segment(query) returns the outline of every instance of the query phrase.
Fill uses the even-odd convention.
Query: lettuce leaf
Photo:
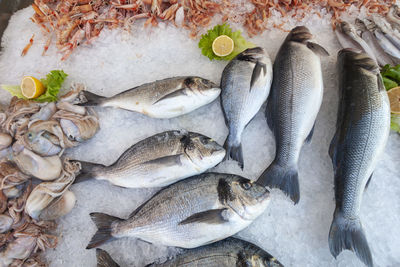
[[[19,98],[26,99],[28,99],[27,98],[23,96],[21,90],[20,85],[1,85],[3,89],[7,91],[13,96],[15,96]]]
[[[392,88],[399,86],[400,80],[400,64],[393,67],[387,64],[382,68],[381,73],[386,90],[390,90]],[[400,134],[400,115],[395,114],[391,114],[391,129],[396,132]]]
[[[391,130],[395,131],[400,134],[400,115],[392,114],[391,117]]]
[[[64,81],[67,76],[68,76],[64,71],[60,70],[54,70],[47,74],[46,79],[41,79],[41,81],[46,88],[46,92],[42,95],[35,99],[33,100],[40,102],[53,102],[58,100],[57,96]]]
[[[211,60],[231,60],[240,53],[244,51],[245,49],[255,47],[256,45],[252,43],[245,40],[242,36],[240,31],[233,32],[228,24],[225,23],[221,25],[217,25],[212,29],[208,30],[207,34],[202,35],[198,45],[201,49],[203,55],[208,57]],[[215,39],[221,35],[227,35],[233,40],[234,44],[234,49],[232,53],[226,56],[222,57],[215,55],[212,50],[212,44]]]

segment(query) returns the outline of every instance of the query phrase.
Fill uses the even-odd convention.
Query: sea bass
[[[346,249],[354,251],[360,259],[368,266],[374,266],[370,250],[359,217],[362,195],[380,156],[384,150],[390,130],[390,106],[385,88],[381,79],[379,69],[375,61],[366,54],[353,51],[349,49],[342,49],[338,55],[339,82],[340,97],[336,132],[331,142],[329,153],[331,157],[335,175],[335,191],[336,207],[329,235],[329,246],[332,254],[335,258],[341,251]]]
[[[93,248],[113,239],[125,237],[132,237],[160,245],[188,248],[193,248],[218,241],[233,235],[246,227],[265,210],[269,202],[269,191],[247,179],[236,175],[215,173],[206,173],[180,181],[161,190],[139,207],[125,220],[101,213],[91,213],[90,216],[97,226],[98,230],[91,240],[87,248]]]
[[[163,262],[159,261],[147,265],[144,267],[198,267],[202,266],[206,267],[230,267],[234,266],[243,267],[283,267],[283,265],[275,258],[267,252],[253,244],[236,238],[227,238],[227,239],[208,245],[189,250],[185,250],[177,255]],[[116,262],[112,259],[106,251],[98,249],[96,251],[98,266],[105,267],[118,266]]]
[[[78,181],[93,178],[100,180],[106,180],[115,185],[128,188],[144,188],[165,186],[180,180],[203,172],[221,162],[225,155],[225,150],[219,144],[208,137],[194,132],[178,131],[167,131],[147,138],[135,144],[123,153],[116,162],[109,166],[86,162],[81,162],[82,168],[82,173],[77,177]]]
[[[198,77],[187,76],[189,77],[177,77],[169,78],[145,84],[139,86],[120,93],[111,97],[104,97],[96,95],[87,91],[83,91],[83,102],[86,98],[86,102],[79,104],[83,106],[95,106],[121,108],[126,110],[138,112],[154,118],[173,118],[190,112],[215,100],[219,95],[221,90],[218,86],[209,80]]]
[[[243,170],[244,165],[241,142],[241,137],[244,130],[247,125],[256,114],[267,98],[269,93],[272,80],[272,67],[271,62],[266,52],[260,47],[248,49],[236,56],[225,68],[222,73],[221,84],[222,91],[221,96],[221,102],[227,125],[229,129],[229,134],[225,142],[224,146],[227,152],[226,157],[237,161]]]
[[[319,45],[310,41],[312,35],[305,26],[294,27],[288,35],[281,47],[275,60],[274,67],[274,75],[271,92],[268,101],[266,112],[266,116],[268,124],[274,135],[276,144],[276,150],[275,159],[259,178],[257,182],[263,185],[273,188],[280,188],[285,194],[290,196],[294,203],[298,203],[300,197],[298,177],[298,160],[301,148],[305,141],[310,141],[313,133],[314,125],[316,118],[322,102],[323,92],[323,84],[320,57],[328,55],[327,51]]]

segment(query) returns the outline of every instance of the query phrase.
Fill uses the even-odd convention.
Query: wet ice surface
[[[109,96],[143,83],[179,75],[198,75],[218,83],[226,62],[210,61],[201,55],[197,45],[198,40],[190,40],[186,31],[162,24],[157,28],[142,29],[141,24],[132,28],[132,33],[116,31],[111,32],[103,31],[99,39],[90,46],[79,47],[66,62],[60,62],[61,57],[52,45],[46,56],[40,57],[45,40],[36,26],[28,20],[33,10],[28,8],[14,15],[3,37],[3,53],[0,59],[0,84],[18,84],[23,75],[42,77],[53,69],[62,69],[69,74],[68,82],[84,82],[89,90],[98,94]],[[325,89],[323,102],[317,121],[312,144],[304,146],[299,163],[301,202],[295,206],[278,190],[272,190],[272,200],[266,211],[249,227],[237,235],[242,238],[259,245],[277,258],[286,266],[362,266],[354,254],[348,251],[344,252],[335,260],[330,254],[327,241],[334,208],[333,172],[328,153],[328,147],[335,128],[338,95],[335,62],[339,46],[330,28],[329,22],[311,19],[306,24],[314,34],[317,41],[327,49],[332,56],[322,59]],[[93,139],[66,153],[70,158],[110,164],[131,145],[149,136],[166,130],[184,129],[208,135],[223,145],[227,132],[218,100],[182,117],[166,120],[151,119],[140,114],[110,109],[96,109],[100,117],[101,129]],[[72,186],[72,191],[76,194],[77,204],[71,213],[59,220],[58,232],[61,237],[57,248],[45,253],[50,266],[96,266],[95,250],[84,250],[96,229],[89,217],[90,212],[103,212],[124,218],[159,189],[122,189],[97,180]],[[400,136],[392,132],[383,156],[378,165],[369,188],[364,195],[361,211],[361,218],[377,266],[400,266],[400,177],[399,170],[400,148]],[[246,129],[243,136],[245,167],[243,173],[235,162],[223,162],[212,171],[235,173],[251,179],[256,179],[274,158],[274,141],[264,118],[263,107]],[[178,250],[125,238],[102,245],[121,266],[142,266],[158,258],[173,255]],[[274,29],[249,40],[265,48],[273,59],[286,34]],[[35,33],[35,43],[25,58],[19,55],[33,33]],[[1,101],[4,105],[9,99],[6,93],[1,92]]]

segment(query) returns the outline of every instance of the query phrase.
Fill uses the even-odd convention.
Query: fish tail
[[[106,251],[98,248],[96,249],[97,267],[119,267],[119,266],[111,257]]]
[[[359,218],[355,219],[350,219],[346,218],[339,212],[335,211],[333,221],[330,228],[329,237],[329,245],[331,253],[335,258],[340,254],[342,250],[350,250],[355,252],[357,256],[366,266],[371,267],[373,266],[373,261],[371,253]]]
[[[83,91],[83,94],[87,102],[78,104],[78,105],[83,106],[101,106],[104,101],[106,98],[107,97],[100,96],[95,94],[88,91]]]
[[[228,142],[229,138],[230,137],[228,137],[224,144],[224,148],[226,151],[225,159],[223,160],[226,160],[230,158],[238,162],[239,165],[242,170],[243,170],[244,166],[244,162],[243,157],[242,146],[240,142],[238,145],[232,145]]]
[[[278,188],[282,190],[286,195],[290,197],[292,201],[296,204],[299,202],[300,196],[298,176],[298,172],[296,167],[287,168],[289,167],[279,165],[275,160],[261,175],[258,179],[257,183],[263,186],[267,186],[271,188]]]
[[[90,180],[95,177],[95,172],[101,168],[105,167],[104,166],[100,164],[92,163],[88,162],[80,161],[81,168],[80,172],[76,178],[74,182],[74,184],[87,181],[88,180]]]
[[[96,247],[97,247],[105,243],[114,239],[112,235],[112,230],[111,226],[113,222],[122,220],[120,218],[101,213],[90,213],[91,218],[96,225],[98,229],[97,231],[90,241],[86,249],[90,249]]]

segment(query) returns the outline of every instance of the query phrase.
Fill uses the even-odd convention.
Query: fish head
[[[355,68],[361,68],[366,71],[372,73],[376,75],[380,73],[379,68],[376,61],[370,57],[367,54],[355,49],[346,48],[338,51],[338,58],[337,62],[338,62],[339,73],[346,72]]]
[[[248,266],[267,267],[283,267],[283,265],[274,257],[264,250],[258,249],[251,253],[247,253],[249,254],[245,255],[246,263],[244,266]]]
[[[194,164],[203,168],[210,168],[210,166],[214,166],[220,162],[221,162],[225,155],[225,149],[214,140],[206,136],[196,133],[190,132],[188,136],[190,140],[187,145],[186,143],[185,152]]]
[[[218,85],[209,80],[199,77],[190,77],[186,79],[185,80],[185,85],[193,92],[203,95],[210,95],[214,96],[214,95],[218,96],[221,90]]]
[[[218,191],[219,199],[221,203],[226,205],[233,209],[242,219],[247,220],[253,220],[261,214],[265,209],[268,204],[270,199],[269,192],[265,187],[261,186],[250,180],[239,176],[235,176],[229,181],[226,179],[220,179],[218,185]]]
[[[296,42],[303,43],[311,39],[312,39],[313,36],[307,27],[303,26],[298,26],[294,28],[293,28],[288,35],[285,41],[292,41]]]

